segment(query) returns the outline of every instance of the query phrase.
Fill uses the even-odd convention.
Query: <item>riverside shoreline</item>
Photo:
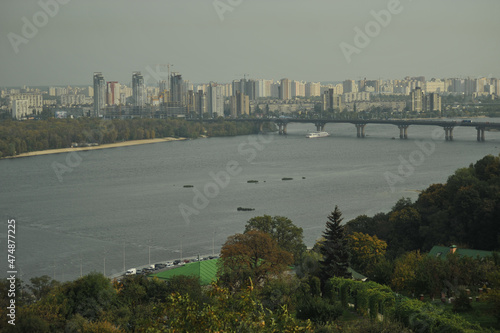
[[[63,148],[57,149],[51,149],[39,151],[35,151],[21,154],[13,156],[8,156],[0,159],[9,159],[27,157],[46,155],[53,154],[65,153],[83,151],[103,149],[115,148],[131,146],[164,142],[177,141],[187,140],[187,138],[180,138],[168,137],[166,138],[145,139],[141,140],[133,140],[101,145],[97,146],[81,147]]]

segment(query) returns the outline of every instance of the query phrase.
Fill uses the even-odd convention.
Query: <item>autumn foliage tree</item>
[[[283,271],[293,262],[293,258],[292,254],[281,249],[275,240],[269,235],[261,231],[252,230],[246,233],[229,236],[226,242],[221,249],[221,255],[219,261],[219,269],[218,273],[222,281],[235,289],[239,288],[250,278],[254,281],[255,285],[259,285],[269,277],[279,274]]]
[[[349,246],[351,255],[351,264],[355,269],[366,273],[376,264],[383,260],[387,247],[387,243],[384,241],[379,239],[376,235],[372,236],[359,232],[355,232],[347,236]]]

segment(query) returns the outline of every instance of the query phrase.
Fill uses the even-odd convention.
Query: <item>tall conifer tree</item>
[[[322,247],[320,248],[323,258],[320,262],[321,266],[321,279],[324,283],[330,278],[335,276],[337,277],[350,278],[351,276],[348,270],[350,256],[347,239],[344,230],[344,225],[340,225],[343,219],[340,211],[336,205],[334,211],[328,216],[328,220],[326,223],[326,229],[323,234],[325,240]]]

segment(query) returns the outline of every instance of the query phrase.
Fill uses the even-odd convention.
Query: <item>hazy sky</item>
[[[128,85],[133,71],[142,71],[145,75],[156,69],[156,64],[174,64],[173,69],[192,82],[229,82],[247,72],[251,78],[279,79],[284,78],[309,81],[340,81],[346,79],[402,78],[407,75],[433,77],[487,76],[500,77],[500,18],[500,0],[401,0],[397,7],[397,0],[219,0],[214,2],[227,8],[217,11],[212,0],[0,0],[0,86],[92,84],[92,72],[102,71],[106,81],[118,81]],[[369,42],[358,40],[358,46],[349,64],[340,47],[341,43],[355,47],[355,28],[365,31],[367,25],[372,28]],[[376,23],[371,11],[380,12],[392,4],[394,8],[388,25]],[[52,15],[44,15],[40,3],[52,3],[56,1],[62,2],[56,12],[51,5]],[[22,27],[32,24],[38,19],[38,32]],[[9,35],[18,49],[17,54]]]

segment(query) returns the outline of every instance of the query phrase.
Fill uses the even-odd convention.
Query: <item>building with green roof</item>
[[[454,253],[460,256],[464,256],[474,258],[480,258],[480,259],[488,257],[492,257],[492,252],[479,250],[458,248],[454,245],[449,247],[443,246],[435,246],[430,250],[429,255],[430,256],[443,259],[446,259],[447,254],[452,254]]]
[[[218,259],[211,259],[213,260],[208,260],[189,263],[183,266],[158,273],[149,276],[155,276],[163,280],[167,280],[175,276],[182,275],[186,276],[199,277],[201,285],[208,285],[215,281],[217,277],[217,263]]]
[[[187,264],[183,266],[158,273],[150,275],[152,277],[156,277],[163,280],[167,280],[175,276],[183,275],[186,276],[199,277],[201,285],[208,285],[217,280],[217,265],[218,259],[214,259],[212,260],[200,261]],[[354,280],[359,280],[364,281],[368,278],[360,274],[349,268],[348,270],[352,275]]]

